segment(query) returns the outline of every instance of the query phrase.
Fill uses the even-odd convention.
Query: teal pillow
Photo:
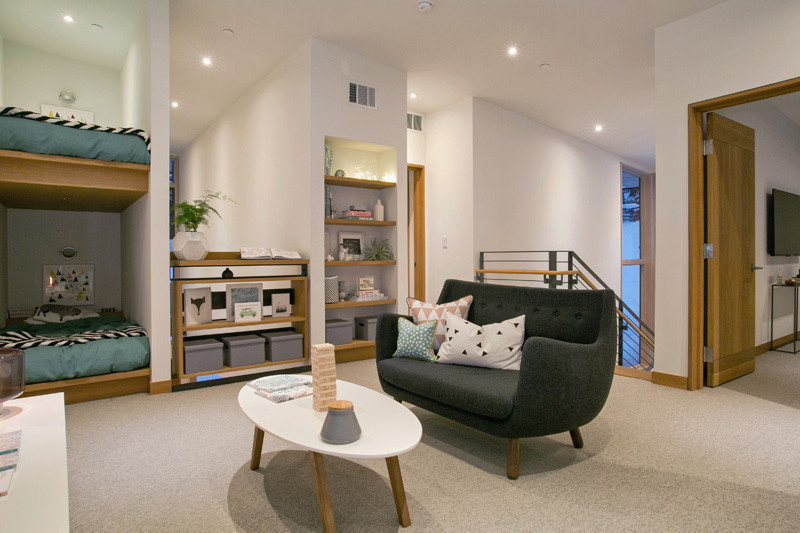
[[[416,325],[412,322],[401,317],[398,320],[398,330],[397,349],[392,357],[407,358],[435,362],[433,348],[434,336],[437,324],[437,320],[433,320]]]

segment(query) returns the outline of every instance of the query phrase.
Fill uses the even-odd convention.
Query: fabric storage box
[[[354,321],[355,327],[355,338],[371,341],[375,340],[376,327],[377,321],[377,315],[371,316],[355,317]]]
[[[184,342],[184,374],[190,374],[218,370],[223,368],[223,343],[214,339],[203,339],[201,340],[190,340]]]
[[[330,319],[326,321],[326,342],[335,345],[350,344],[353,340],[353,323],[350,321],[342,319]]]
[[[262,333],[261,335],[265,340],[265,348],[266,360],[274,362],[303,358],[303,335],[294,331],[277,331]]]
[[[224,344],[224,363],[230,367],[235,367],[260,364],[265,363],[265,356],[264,347],[265,339],[259,335],[250,334],[252,335],[246,335],[223,337],[222,341]]]

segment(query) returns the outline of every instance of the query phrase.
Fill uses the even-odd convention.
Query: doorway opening
[[[426,301],[425,250],[425,177],[424,166],[408,164],[408,222],[409,294],[419,300]]]

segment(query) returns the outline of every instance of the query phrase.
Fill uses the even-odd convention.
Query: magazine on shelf
[[[259,259],[263,260],[276,259],[300,259],[301,257],[298,252],[274,248],[256,247],[242,247],[240,250],[240,255],[241,259]]]
[[[311,395],[313,391],[311,376],[301,376],[277,375],[275,376],[266,376],[248,383],[248,386],[255,389],[256,394],[277,403],[281,403],[291,400]]]

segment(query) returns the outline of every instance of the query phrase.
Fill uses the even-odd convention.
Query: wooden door
[[[755,260],[755,190],[754,186],[755,164],[754,130],[715,113],[709,113],[707,120],[707,139],[712,141],[711,154],[706,156],[706,242],[713,244],[713,258],[706,260],[706,345],[713,350],[711,362],[706,361],[705,384],[711,386],[716,386],[753,371],[755,367],[755,285],[756,271],[752,270]]]
[[[409,164],[408,168],[409,176],[409,246],[413,237],[413,248],[410,252],[412,263],[409,275],[410,281],[409,285],[413,287],[413,298],[420,300],[426,300],[425,255],[425,199],[424,166]]]

